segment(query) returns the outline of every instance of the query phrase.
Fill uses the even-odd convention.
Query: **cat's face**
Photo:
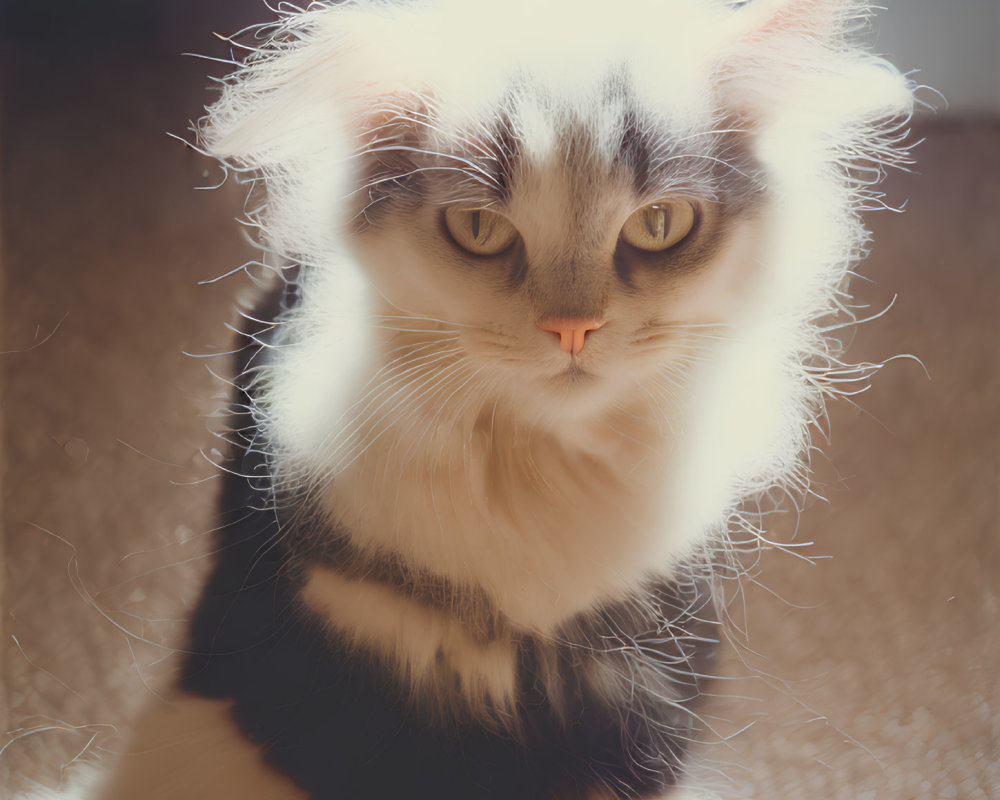
[[[675,383],[740,313],[755,275],[757,222],[752,211],[763,203],[746,130],[720,114],[706,114],[707,124],[680,128],[640,107],[618,70],[575,106],[547,102],[539,91],[509,92],[485,118],[498,122],[462,129],[439,122],[452,116],[436,102],[412,110],[393,97],[391,114],[372,114],[383,122],[361,143],[351,238],[356,255],[378,293],[382,313],[441,323],[433,327],[458,334],[454,342],[476,370],[475,384],[487,395],[500,396],[531,419],[572,418],[623,404],[638,389]]]
[[[844,24],[861,5],[850,0],[622,0],[612,6],[575,0],[359,2],[313,5],[290,18],[229,82],[202,127],[206,148],[236,169],[264,179],[268,199],[258,220],[270,248],[302,264],[300,305],[283,320],[282,345],[258,411],[289,460],[330,475],[395,424],[419,434],[442,427],[439,409],[496,410],[499,400],[532,425],[636,412],[631,401],[648,397],[697,464],[685,470],[716,510],[748,486],[763,486],[795,465],[821,391],[804,362],[825,352],[815,321],[835,306],[835,291],[865,240],[856,213],[864,199],[863,168],[892,156],[883,122],[908,109],[911,93],[898,72],[844,43]],[[666,408],[677,395],[686,406]]]

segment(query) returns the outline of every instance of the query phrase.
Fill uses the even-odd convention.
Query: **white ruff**
[[[265,48],[229,82],[203,127],[205,146],[235,169],[265,176],[270,201],[258,222],[271,246],[301,262],[301,302],[286,319],[261,377],[257,414],[281,488],[309,488],[361,544],[388,550],[456,583],[483,587],[515,626],[546,634],[573,615],[627,594],[648,573],[670,574],[700,544],[721,533],[743,499],[777,484],[803,485],[808,429],[822,412],[825,371],[842,368],[818,321],[836,310],[845,275],[866,241],[857,216],[869,189],[845,169],[893,159],[892,120],[909,111],[909,89],[895,69],[844,42],[842,21],[862,12],[859,2],[761,0],[735,10],[713,0],[626,0],[610,18],[603,3],[442,1],[393,4],[344,3],[287,18],[284,36]],[[686,275],[637,294],[616,284],[611,258],[623,219],[649,200],[599,169],[584,181],[559,143],[574,124],[583,125],[593,147],[589,164],[610,164],[626,110],[648,113],[679,156],[726,118],[739,127],[765,187],[707,264]],[[500,289],[485,269],[461,268],[436,226],[439,206],[400,212],[360,233],[352,228],[365,157],[408,124],[428,153],[463,144],[468,155],[448,162],[471,185],[481,182],[475,144],[500,106],[516,121],[523,167],[503,210],[522,234],[531,267],[524,292]],[[581,381],[564,374],[571,360],[536,323],[542,303],[578,292],[561,279],[559,261],[584,252],[592,295],[601,298],[608,325],[591,335],[575,363],[589,374]],[[384,642],[391,610],[376,602],[330,624]],[[698,195],[717,157],[695,154],[673,193],[711,204],[715,197]],[[637,344],[653,318],[677,328],[655,346]],[[608,75],[629,74],[629,92],[608,102]],[[423,654],[397,636],[402,662],[419,663]],[[532,88],[513,99],[505,94],[513,83]]]

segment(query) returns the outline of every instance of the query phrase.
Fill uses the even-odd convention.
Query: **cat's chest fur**
[[[387,432],[333,482],[322,499],[359,546],[383,549],[448,580],[480,587],[496,602],[499,611],[516,626],[527,631],[547,633],[572,616],[631,593],[640,577],[664,567],[666,510],[662,487],[670,461],[668,434],[658,429],[649,409],[641,403],[586,425],[568,423],[563,431],[542,431],[518,420],[498,403],[461,415],[412,419]]]
[[[267,761],[318,800],[337,797],[494,798],[599,798],[602,786],[626,782],[650,796],[674,781],[679,765],[672,738],[691,735],[693,711],[711,657],[713,628],[710,600],[704,586],[690,581],[679,586],[619,561],[614,549],[636,551],[636,542],[623,542],[621,531],[653,536],[642,516],[616,508],[627,491],[585,500],[601,486],[637,487],[650,459],[635,461],[631,475],[613,476],[613,465],[643,449],[622,444],[621,431],[565,452],[545,437],[509,432],[500,410],[486,427],[483,416],[421,436],[411,459],[400,457],[407,437],[387,431],[332,482],[344,492],[268,507],[268,487],[254,480],[266,459],[252,447],[237,451],[223,496],[223,550],[193,620],[191,650],[180,686],[192,695],[225,701],[244,736],[267,752]],[[563,534],[558,525],[567,519],[593,539],[595,551],[579,559],[581,530]],[[583,587],[553,582],[568,570]],[[548,616],[530,615],[543,593]],[[560,591],[579,607],[560,607]],[[598,602],[595,587],[611,586]]]

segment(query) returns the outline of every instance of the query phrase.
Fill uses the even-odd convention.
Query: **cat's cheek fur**
[[[671,533],[657,519],[656,476],[663,463],[637,443],[625,453],[616,437],[584,436],[571,446],[552,435],[519,425],[515,416],[491,405],[481,414],[442,423],[434,416],[409,421],[373,443],[363,458],[346,467],[324,493],[323,502],[360,546],[397,552],[408,562],[457,582],[481,586],[495,598],[501,611],[518,626],[528,631],[551,631],[562,621],[591,607],[597,598],[616,599],[632,591],[635,577],[657,567],[648,558]],[[414,453],[410,460],[399,461],[397,453]],[[369,502],[373,490],[386,500]],[[624,414],[617,424],[629,425]]]
[[[702,326],[739,326],[755,313],[747,306],[747,297],[768,278],[761,263],[766,243],[761,231],[761,220],[771,215],[770,203],[761,201],[753,211],[731,222],[723,242],[710,261],[700,268],[671,282],[665,298],[654,297],[651,310],[670,320]],[[733,336],[731,332],[720,330],[717,335],[724,338]]]
[[[445,259],[441,244],[424,243],[422,238],[407,234],[412,232],[396,230],[376,235],[370,234],[357,238],[353,253],[355,261],[364,271],[380,301],[377,312],[398,315],[402,313],[418,318],[434,319],[460,324],[472,320],[480,320],[491,295],[495,295],[499,280],[489,275],[475,276],[470,268],[462,268],[460,260],[453,254]],[[456,284],[464,290],[457,290]]]
[[[370,371],[371,356],[377,331],[369,322],[373,300],[370,286],[355,263],[345,253],[336,262],[336,269],[319,271],[304,276],[300,290],[309,294],[307,313],[292,314],[282,322],[274,346],[279,349],[261,351],[254,365],[266,368],[260,379],[261,393],[267,397],[258,410],[260,424],[274,463],[276,485],[295,487],[326,470],[331,462],[336,426],[345,424],[343,417]]]

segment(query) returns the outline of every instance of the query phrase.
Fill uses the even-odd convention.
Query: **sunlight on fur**
[[[909,87],[887,63],[847,47],[839,30],[860,12],[856,3],[753,3],[734,14],[720,2],[630,3],[613,17],[577,3],[514,3],[489,11],[472,2],[399,6],[348,4],[287,18],[288,34],[256,53],[231,81],[202,129],[206,147],[237,170],[264,173],[269,202],[253,216],[275,250],[302,260],[302,304],[287,315],[257,376],[262,386],[256,411],[283,490],[322,491],[356,537],[403,551],[417,563],[489,587],[524,625],[543,630],[600,600],[626,593],[645,569],[669,571],[690,545],[718,533],[740,499],[780,481],[803,482],[799,458],[822,403],[816,367],[834,366],[838,344],[822,341],[816,323],[838,308],[845,272],[865,246],[857,212],[870,193],[861,168],[886,161],[894,129],[883,124],[909,112]],[[655,136],[660,181],[646,196],[687,194],[712,202],[746,165],[750,207],[698,272],[644,285],[642,294],[627,295],[609,284],[611,255],[619,224],[644,198],[612,171],[629,114],[643,135]],[[522,293],[498,292],[496,270],[458,271],[454,254],[432,234],[437,204],[456,201],[502,208],[522,234],[532,285]],[[609,321],[578,359],[588,376],[567,386],[564,357],[533,324],[551,303],[598,304]],[[447,184],[420,209],[393,211],[368,224],[399,175],[368,177],[366,159],[393,159],[413,148],[412,169]],[[490,164],[505,155],[492,127],[498,118],[512,126],[520,157],[509,200],[490,195]],[[547,466],[538,476],[550,491],[488,485],[475,464],[504,460]],[[462,475],[453,470],[485,424],[504,428]],[[561,507],[528,546],[522,536],[560,497],[575,497],[575,517]],[[728,165],[719,142],[731,128],[753,155]],[[589,264],[572,301],[562,296],[567,260]],[[626,541],[601,535],[626,508],[636,513]],[[486,528],[503,556],[455,533]],[[661,340],[636,353],[635,338],[650,324],[662,327]],[[392,507],[366,502],[378,484],[397,498]],[[657,29],[651,37],[647,20],[663,20],[676,35]],[[569,164],[568,131],[583,141]],[[599,474],[587,498],[577,490]],[[428,491],[436,473],[447,483]],[[526,559],[537,576],[524,581]]]
[[[223,530],[245,524],[263,542],[245,559],[230,609],[214,616],[212,588],[195,616],[191,664],[181,689],[197,697],[232,701],[232,713],[209,706],[227,754],[240,736],[259,744],[280,796],[286,776],[311,797],[326,797],[331,778],[282,739],[293,725],[272,721],[266,678],[247,678],[252,691],[213,683],[226,621],[237,620],[256,586],[291,582],[254,608],[276,615],[275,639],[330,658],[346,686],[362,680],[391,726],[414,726],[411,769],[431,738],[452,765],[463,745],[447,738],[460,729],[499,765],[514,741],[523,770],[490,767],[490,797],[679,797],[686,745],[712,729],[696,710],[717,634],[710,590],[713,562],[725,561],[730,529],[763,536],[759,521],[741,514],[747,500],[776,487],[799,495],[809,486],[805,454],[827,396],[855,387],[879,367],[843,363],[836,324],[850,316],[846,277],[867,246],[859,211],[881,203],[876,187],[886,166],[906,159],[901,144],[912,88],[894,68],[852,44],[867,5],[847,0],[623,0],[610,13],[606,3],[451,0],[376,3],[357,1],[283,12],[278,24],[255,31],[249,51],[197,128],[198,145],[248,187],[247,220],[258,229],[281,309],[256,319],[236,397]],[[390,780],[374,754],[381,743],[351,761],[377,765],[367,781]],[[360,709],[358,741],[383,717]],[[231,578],[224,547],[211,588]],[[259,645],[235,638],[227,657]],[[184,797],[207,797],[208,788],[184,785]],[[316,690],[334,710],[348,703]],[[337,713],[316,714],[322,731]],[[416,777],[415,797],[432,796]]]

